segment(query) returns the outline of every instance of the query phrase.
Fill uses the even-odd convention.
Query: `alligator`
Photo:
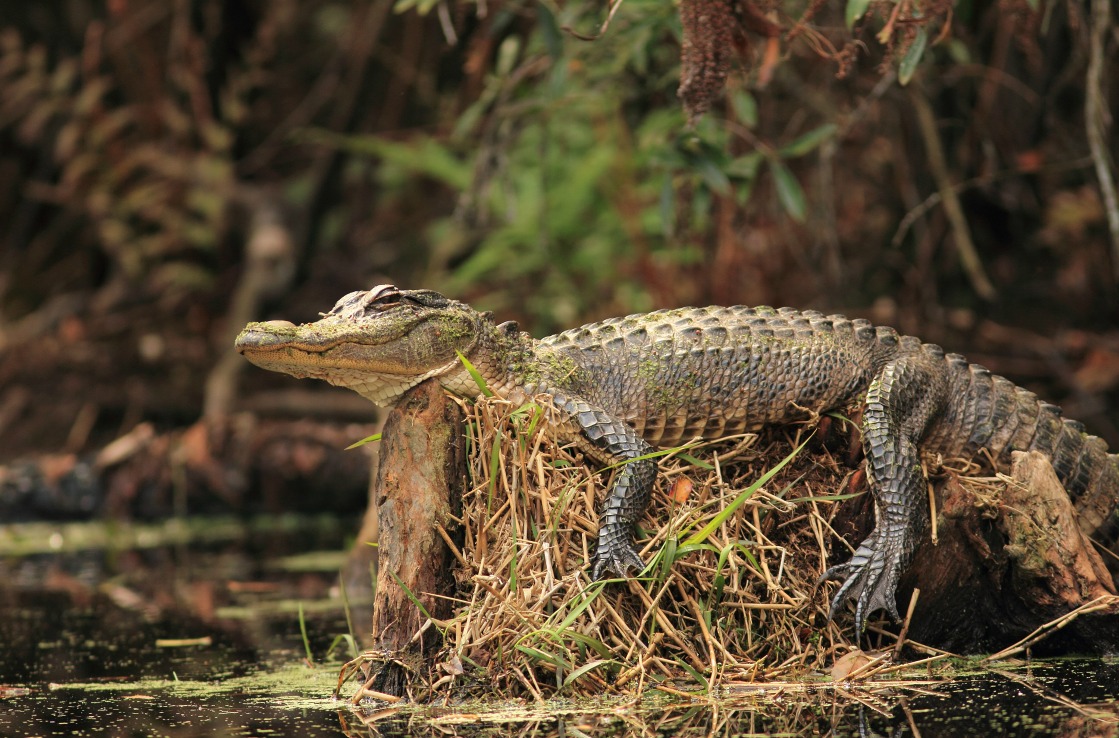
[[[537,340],[511,322],[496,323],[493,316],[431,290],[410,290],[384,285],[348,294],[316,322],[298,326],[285,321],[250,323],[236,339],[236,349],[257,366],[299,377],[315,377],[355,391],[380,406],[392,406],[410,387],[436,378],[449,393],[472,399],[479,394],[478,374],[492,393],[515,403],[545,402],[559,437],[574,442],[595,464],[621,464],[600,508],[599,529],[591,576],[596,580],[646,567],[634,546],[632,529],[647,505],[659,469],[652,448],[677,445],[694,438],[715,438],[801,420],[862,401],[862,446],[876,515],[875,527],[847,562],[829,568],[821,579],[843,580],[831,603],[832,616],[852,600],[859,633],[872,613],[883,609],[897,621],[896,587],[930,524],[923,457],[973,457],[983,450],[997,463],[1006,465],[1013,450],[1038,450],[1048,457],[1077,510],[1080,526],[1100,547],[1119,551],[1119,457],[1075,421],[1062,419],[1060,408],[959,355],[862,319],[784,308],[734,306],[669,309],[596,322]]]

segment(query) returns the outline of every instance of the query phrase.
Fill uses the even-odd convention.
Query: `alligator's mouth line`
[[[236,347],[244,357],[255,363],[291,373],[293,370],[306,377],[328,380],[340,371],[388,377],[408,377],[424,371],[382,361],[368,360],[364,363],[353,356],[332,356],[340,348],[344,352],[355,347],[371,347],[375,344],[339,341],[328,345],[289,343],[269,345],[244,345]]]
[[[241,354],[271,354],[289,351],[297,351],[310,356],[326,356],[331,351],[343,346],[364,347],[374,347],[379,345],[352,341],[342,339],[329,343],[316,344],[302,343],[294,341],[264,345],[242,345],[236,346]]]

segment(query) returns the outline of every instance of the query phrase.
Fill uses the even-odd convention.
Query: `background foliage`
[[[1116,445],[1114,412],[1119,376],[1119,295],[1100,169],[1113,170],[1117,33],[1100,0],[767,2],[719,1],[735,24],[704,35],[680,23],[680,7],[667,1],[381,0],[364,1],[72,0],[68,2],[6,3],[0,9],[0,218],[0,347],[30,345],[78,320],[89,335],[104,336],[111,318],[143,305],[143,316],[121,329],[191,343],[189,350],[154,352],[139,340],[100,375],[112,377],[141,364],[162,377],[185,364],[196,367],[172,386],[179,403],[163,416],[182,422],[199,406],[206,369],[227,346],[235,293],[250,268],[244,255],[265,226],[280,230],[268,289],[249,302],[258,316],[310,319],[344,292],[384,281],[433,287],[522,321],[537,334],[607,315],[689,303],[775,303],[863,314],[949,346],[1056,397]],[[710,110],[691,126],[676,94],[683,78],[708,87]],[[125,426],[128,401],[113,394],[98,400]],[[2,375],[13,382],[43,365],[11,363]],[[1092,148],[1091,130],[1104,131],[1104,156]],[[681,43],[694,50],[681,69]],[[150,402],[132,415],[158,414]]]

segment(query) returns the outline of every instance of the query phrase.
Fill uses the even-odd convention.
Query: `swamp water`
[[[952,681],[915,670],[910,681],[837,686],[820,683],[726,691],[713,698],[693,699],[651,691],[645,699],[554,700],[541,704],[457,704],[426,708],[352,709],[347,699],[332,698],[340,666],[352,654],[346,608],[338,582],[345,532],[329,519],[294,517],[253,521],[201,520],[125,528],[94,524],[35,524],[0,526],[0,736],[244,736],[293,737],[389,735],[648,736],[832,735],[837,736],[1119,736],[1119,659],[1046,661],[981,670],[959,665]],[[368,602],[352,601],[353,630],[361,632]]]

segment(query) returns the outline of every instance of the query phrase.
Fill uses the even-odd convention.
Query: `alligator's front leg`
[[[584,442],[583,447],[599,462],[608,465],[624,462],[617,472],[614,483],[600,509],[599,530],[591,578],[598,580],[610,571],[624,577],[632,567],[639,572],[646,567],[633,545],[633,527],[647,506],[657,473],[656,459],[642,458],[653,449],[625,422],[583,400],[558,394],[553,398],[557,407],[569,415]]]
[[[862,542],[848,562],[830,568],[821,579],[844,579],[843,584],[831,602],[831,617],[849,598],[856,601],[856,629],[861,633],[871,613],[884,608],[894,620],[900,619],[896,604],[897,584],[928,526],[927,493],[917,444],[930,421],[940,410],[945,392],[944,374],[920,355],[897,359],[886,366],[869,386],[864,417],[863,440],[869,487],[875,499],[876,526],[871,535]]]

